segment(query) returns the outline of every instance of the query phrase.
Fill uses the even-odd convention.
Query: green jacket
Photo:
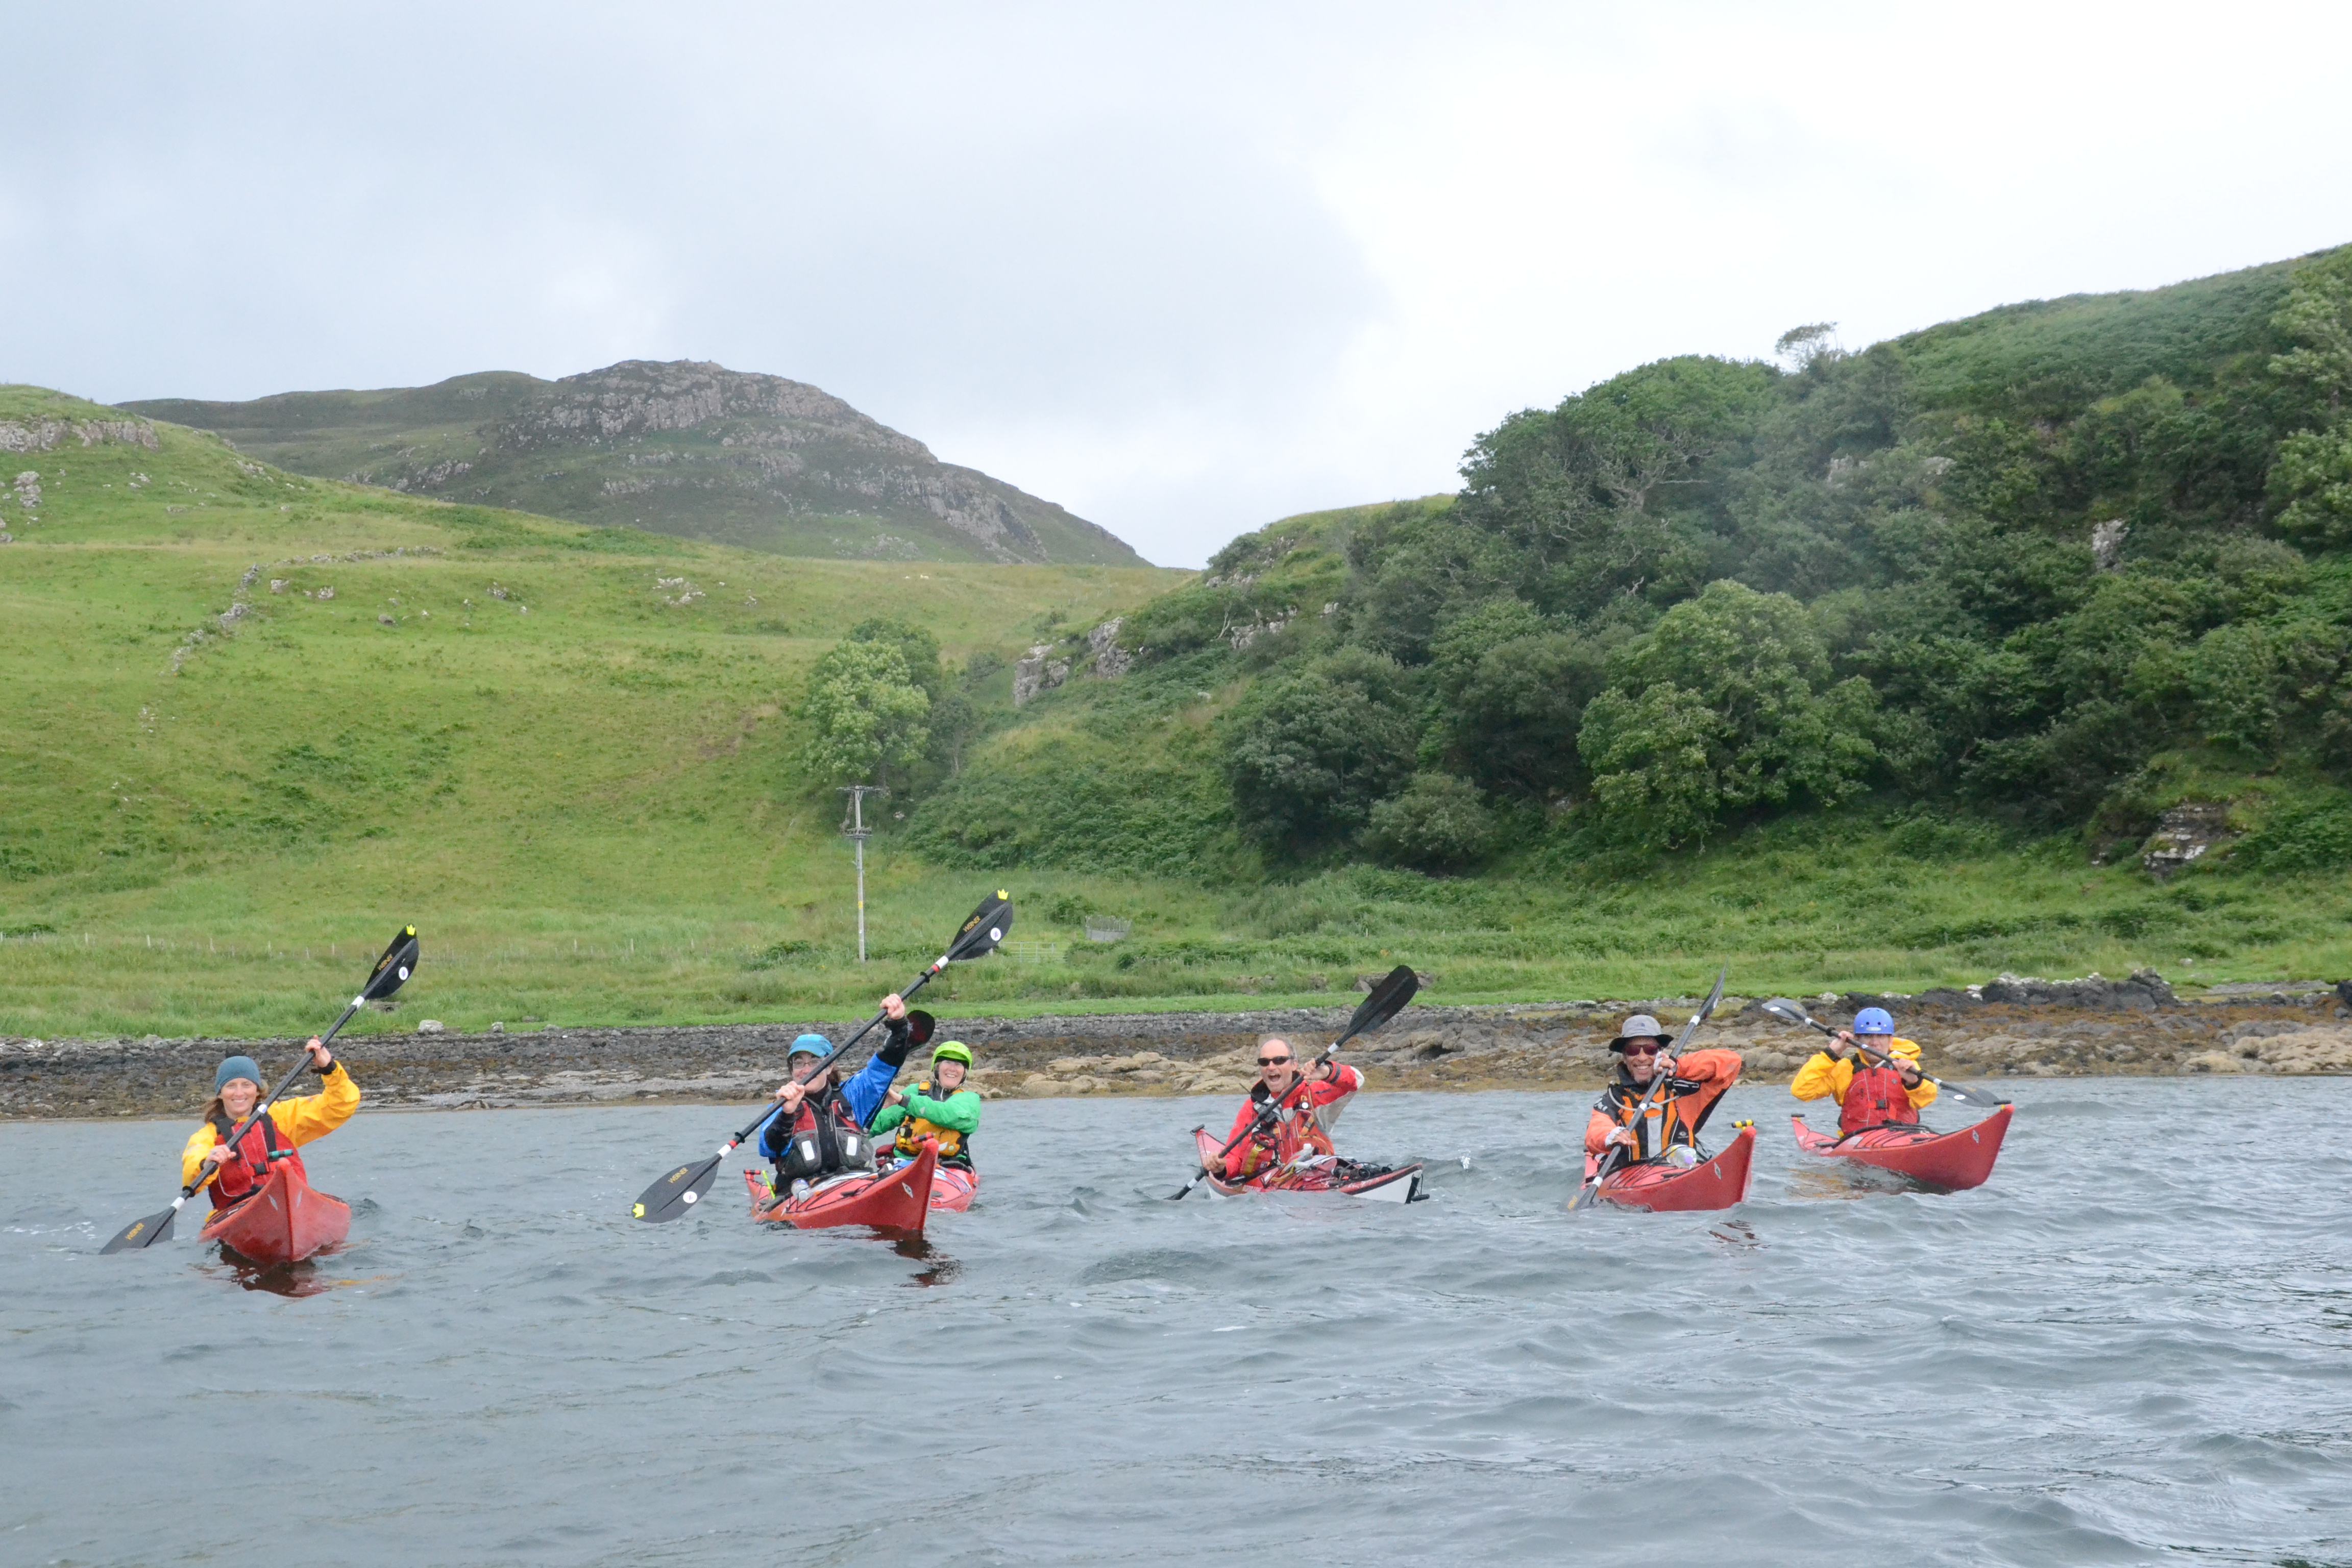
[[[969,1140],[979,1125],[982,1103],[981,1096],[971,1089],[961,1089],[940,1100],[925,1092],[933,1086],[927,1081],[902,1090],[903,1104],[884,1106],[875,1116],[870,1129],[878,1134],[907,1125],[907,1137],[918,1143],[923,1135],[932,1136],[940,1141],[942,1159],[970,1163]]]

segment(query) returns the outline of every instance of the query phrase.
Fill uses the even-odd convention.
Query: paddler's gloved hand
[[[907,1007],[901,996],[895,993],[883,999],[881,1009],[884,1015],[887,1040],[877,1055],[894,1068],[902,1066],[911,1047],[910,1032]]]

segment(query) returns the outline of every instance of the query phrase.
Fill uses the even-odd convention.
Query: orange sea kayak
[[[1811,1130],[1801,1116],[1792,1117],[1793,1130],[1800,1146],[1808,1152],[1894,1172],[1926,1185],[1947,1190],[1966,1190],[1979,1185],[1988,1179],[2004,1140],[2014,1108],[2004,1104],[1990,1116],[1969,1127],[1941,1134],[1916,1123],[1885,1126],[1841,1137]]]
[[[770,1194],[765,1173],[755,1169],[744,1172],[753,1217],[807,1229],[856,1226],[919,1236],[933,1203],[934,1176],[937,1166],[937,1144],[928,1139],[916,1161],[881,1172],[837,1175],[815,1185],[805,1196],[775,1198]],[[961,1206],[968,1206],[971,1192],[966,1187]]]
[[[1750,1185],[1755,1131],[1752,1126],[1743,1127],[1727,1147],[1711,1158],[1684,1168],[1655,1160],[1622,1168],[1601,1181],[1597,1197],[1624,1206],[1657,1212],[1726,1210],[1744,1200]],[[1595,1161],[1588,1154],[1586,1166],[1588,1180]]]
[[[304,1260],[348,1237],[352,1211],[341,1200],[310,1188],[291,1161],[276,1163],[261,1189],[230,1207],[217,1212],[200,1232],[201,1240],[218,1243],[250,1260],[267,1265]]]

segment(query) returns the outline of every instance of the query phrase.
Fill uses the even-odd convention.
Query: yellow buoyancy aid
[[[946,1162],[968,1159],[963,1133],[954,1129],[942,1127],[923,1118],[910,1114],[897,1129],[896,1152],[901,1157],[912,1159],[919,1153],[922,1142],[927,1138],[937,1141],[940,1160]],[[915,1091],[927,1098],[935,1098],[935,1085],[929,1080],[915,1085]]]

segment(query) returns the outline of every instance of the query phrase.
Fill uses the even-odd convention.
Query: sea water
[[[1709,1131],[1754,1116],[1760,1134],[1751,1200],[1724,1215],[1565,1214],[1589,1095],[1365,1095],[1339,1128],[1349,1156],[1430,1163],[1427,1203],[1166,1198],[1191,1172],[1189,1129],[1230,1120],[1231,1101],[1093,1100],[992,1103],[974,1147],[984,1178],[971,1212],[936,1216],[925,1244],[754,1226],[731,1159],[701,1211],[667,1226],[632,1221],[631,1199],[667,1166],[708,1152],[744,1115],[728,1106],[364,1115],[307,1153],[315,1184],[354,1204],[350,1243],[315,1264],[257,1274],[183,1236],[142,1254],[98,1256],[109,1235],[170,1197],[185,1127],[153,1122],[0,1126],[0,1563],[1044,1564],[1852,1563],[2352,1563],[2352,1083],[2237,1079],[2015,1081],[2016,1123],[1991,1181],[1965,1194],[1922,1194],[1796,1152],[1781,1090],[1736,1089]]]

